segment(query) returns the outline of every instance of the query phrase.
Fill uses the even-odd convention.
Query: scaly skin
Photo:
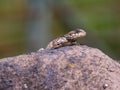
[[[46,48],[47,49],[55,49],[60,47],[67,46],[75,45],[77,40],[82,37],[86,36],[86,32],[84,30],[80,29],[76,29],[76,30],[71,31],[66,34],[62,37],[57,38],[51,41]]]

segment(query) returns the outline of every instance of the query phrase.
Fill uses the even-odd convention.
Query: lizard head
[[[64,35],[68,40],[73,40],[73,41],[78,39],[79,38],[86,36],[86,32],[84,30],[80,29],[76,29],[76,30],[71,31],[68,33]]]
[[[80,29],[76,29],[75,32],[75,34],[73,34],[73,36],[76,35],[76,37],[79,37],[77,38],[82,37],[86,36],[86,32],[84,30]]]

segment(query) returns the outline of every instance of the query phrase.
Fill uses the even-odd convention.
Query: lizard
[[[76,41],[80,38],[86,36],[86,32],[84,30],[80,29],[77,29],[73,30],[69,32],[63,36],[57,38],[53,40],[47,45],[46,49],[54,49],[65,46],[69,46],[77,44]]]
[[[80,38],[86,36],[86,32],[84,30],[80,29],[76,29],[74,30],[73,30],[69,32],[63,36],[57,38],[53,40],[47,45],[46,49],[56,49],[60,47],[67,46],[76,45],[77,44],[76,41]],[[44,48],[41,48],[37,51],[41,51],[45,49]]]

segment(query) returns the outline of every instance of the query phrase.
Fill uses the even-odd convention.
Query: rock
[[[120,64],[106,55],[102,52],[100,50],[83,45],[76,45],[72,46],[67,46],[52,50],[48,49],[41,50],[37,52],[33,52],[29,54],[12,57],[1,59],[0,60],[0,90],[120,90]]]

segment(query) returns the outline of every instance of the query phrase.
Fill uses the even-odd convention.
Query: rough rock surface
[[[58,49],[48,50],[49,49],[42,50],[38,52],[33,52],[29,54],[25,55],[21,55],[19,56],[0,59],[0,90],[120,90],[120,64],[113,60],[109,57],[100,51],[100,50],[83,45],[79,46],[80,45],[73,45],[75,46],[70,46],[62,47]]]

